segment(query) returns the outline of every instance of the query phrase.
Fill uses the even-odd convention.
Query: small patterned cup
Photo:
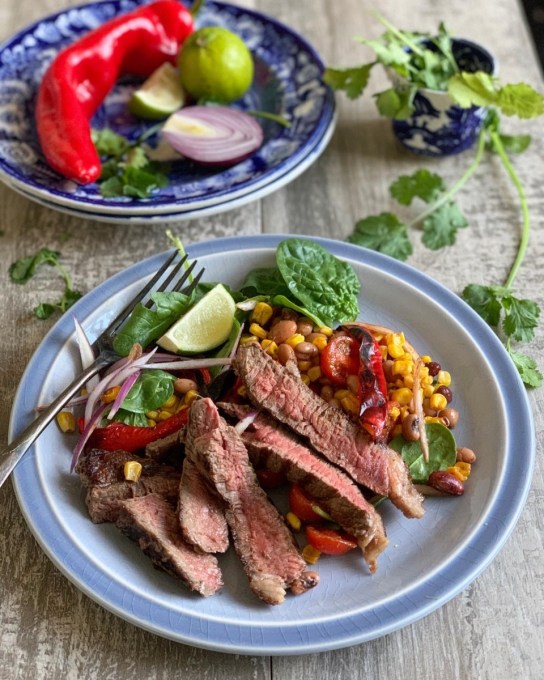
[[[392,124],[394,133],[404,147],[417,154],[440,157],[459,153],[471,147],[477,138],[485,118],[487,109],[483,107],[462,108],[454,104],[446,92],[421,88],[416,94],[414,100],[415,112],[408,120],[394,120]],[[459,67],[464,71],[473,72],[480,70],[493,75],[496,71],[496,62],[493,56],[481,46],[467,40],[452,38],[453,54]],[[394,84],[402,87],[402,81],[397,74],[389,74]]]

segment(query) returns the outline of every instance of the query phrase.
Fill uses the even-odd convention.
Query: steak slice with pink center
[[[233,538],[234,546],[249,580],[250,587],[257,596],[269,604],[281,604],[284,600],[286,590],[294,583],[299,583],[306,566],[290,532],[278,511],[258,484],[245,447],[236,431],[221,418],[214,403],[209,399],[199,399],[192,403],[187,431],[186,454],[208,478],[225,503],[225,514]]]
[[[149,556],[156,567],[183,581],[188,588],[206,597],[218,591],[223,585],[221,572],[217,560],[213,555],[198,553],[184,541],[180,531],[177,515],[173,507],[163,498],[155,494],[149,494],[143,497],[126,500],[121,503],[116,524],[123,533],[136,542],[144,553]]]
[[[385,445],[373,442],[368,434],[341,410],[328,404],[301,381],[296,365],[282,366],[267,354],[256,344],[245,344],[238,348],[235,360],[235,369],[247,391],[250,400],[309,441],[313,448],[344,470],[358,483],[378,494],[386,496],[408,517],[421,517],[424,512],[422,504],[423,499],[412,483],[406,466],[398,454]]]
[[[372,573],[376,570],[376,559],[388,544],[381,517],[373,506],[364,497],[351,478],[304,446],[291,431],[276,422],[261,411],[241,436],[254,464],[258,465],[263,463],[272,470],[284,472],[288,480],[299,485],[344,530],[355,537]],[[250,407],[232,404],[220,404],[221,408],[227,413],[242,419],[251,411]]]

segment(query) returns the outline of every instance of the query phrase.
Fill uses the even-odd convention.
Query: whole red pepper
[[[181,45],[194,29],[193,15],[178,0],[159,0],[108,21],[59,53],[46,72],[38,92],[35,116],[38,135],[43,152],[49,165],[62,175],[79,183],[86,184],[97,180],[101,171],[100,161],[91,138],[90,120],[120,75],[131,74],[147,77],[165,61],[175,63]]]
[[[185,408],[153,427],[141,427],[133,426],[120,422],[113,422],[102,428],[98,428],[93,431],[88,443],[88,447],[111,451],[118,450],[133,452],[143,449],[150,443],[167,436],[185,427],[188,421],[189,408]]]

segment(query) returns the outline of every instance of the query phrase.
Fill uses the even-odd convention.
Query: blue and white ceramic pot
[[[471,147],[476,140],[486,116],[486,107],[462,108],[454,104],[447,92],[435,90],[421,89],[416,94],[414,99],[415,113],[407,120],[394,120],[392,124],[394,133],[402,145],[414,153],[431,156],[444,156],[459,153]],[[462,70],[470,72],[481,70],[491,74],[496,74],[496,60],[486,49],[468,40],[453,38],[452,43],[453,53],[457,63]],[[403,83],[397,74],[390,74],[395,86],[402,87]]]

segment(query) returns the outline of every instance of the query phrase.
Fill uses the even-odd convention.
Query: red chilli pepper
[[[62,175],[79,183],[86,184],[97,180],[101,171],[100,160],[91,138],[90,120],[121,74],[131,74],[147,77],[165,61],[175,63],[181,45],[194,29],[193,15],[177,0],[159,0],[108,21],[59,53],[46,72],[38,92],[35,116],[38,135],[43,152],[49,165]]]
[[[144,448],[152,442],[167,436],[181,429],[187,424],[189,409],[185,408],[153,427],[141,427],[128,425],[120,422],[113,422],[102,428],[98,428],[94,430],[89,440],[88,447],[111,451],[120,450],[134,452]]]
[[[337,531],[330,529],[308,525],[305,532],[308,543],[321,552],[330,555],[342,555],[357,547],[357,540],[352,536],[346,533]]]

